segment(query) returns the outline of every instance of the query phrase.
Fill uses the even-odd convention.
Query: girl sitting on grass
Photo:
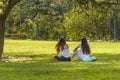
[[[74,54],[73,54],[72,58],[76,55],[77,55],[79,60],[86,62],[95,61],[96,59],[96,57],[94,56],[90,56],[90,48],[88,43],[86,39],[87,38],[82,38],[81,43],[81,44],[77,46],[74,50]],[[77,49],[81,48],[80,49],[80,50]]]
[[[57,55],[56,54],[54,58],[59,61],[71,61],[70,54],[70,52],[68,48],[69,48],[67,44],[66,43],[65,39],[60,39],[58,43],[57,43],[55,47],[57,54]],[[60,56],[58,56],[59,55],[60,53]]]

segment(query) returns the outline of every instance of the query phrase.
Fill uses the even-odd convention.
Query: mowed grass
[[[53,57],[55,53],[55,49],[54,48],[57,42],[58,41],[40,41],[22,40],[5,40],[5,42],[4,51],[7,56],[12,56],[12,57],[4,59],[5,60],[0,61],[0,80],[119,80],[120,72],[120,42],[89,42],[91,48],[92,54],[90,54],[96,56],[98,60],[94,62],[82,62],[77,60],[77,57],[76,57],[70,62],[66,62],[54,61]],[[69,47],[71,54],[73,54],[73,49],[81,42],[68,42],[66,43],[70,46]]]

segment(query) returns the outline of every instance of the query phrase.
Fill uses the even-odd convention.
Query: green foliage
[[[40,27],[38,28],[39,34],[38,34],[41,40],[42,39],[58,39],[58,37],[57,37],[59,32],[57,31],[59,31],[59,27],[61,27],[63,20],[63,15],[66,11],[70,10],[70,7],[68,3],[66,2],[68,1],[60,0],[56,1],[52,0],[33,0],[35,1],[31,0],[23,0],[25,1],[21,1],[21,3],[16,6],[12,11],[12,13],[11,13],[6,22],[7,26],[7,33],[10,34],[12,34],[8,32],[10,31],[10,29],[12,33],[13,32],[13,27],[15,28],[17,29],[14,32],[14,34],[19,34],[23,36],[27,36],[25,37],[31,39],[36,39],[36,26]],[[11,23],[11,25],[9,21],[11,21],[10,18],[13,20],[14,20],[13,23]],[[53,27],[58,27],[57,30],[54,31]],[[10,16],[16,16],[11,18]],[[11,27],[9,26],[12,26],[12,27]]]
[[[86,37],[92,40],[96,39],[103,40],[113,39],[114,31],[114,9],[116,4],[117,6],[117,16],[118,14],[118,17],[120,12],[118,11],[120,7],[119,5],[119,1],[117,4],[112,0],[56,0],[58,1],[52,0],[25,0],[23,1],[22,1],[12,10],[10,15],[8,17],[6,23],[6,34],[17,34],[21,35],[21,38],[24,39],[36,39],[37,35],[41,40],[55,40],[59,38],[63,37],[69,40],[80,40],[82,36],[83,37]],[[117,18],[118,22],[117,22],[118,24],[120,20],[118,19]],[[119,30],[120,27],[118,27],[118,29]],[[119,35],[119,31],[118,31],[118,35]]]
[[[70,38],[74,39],[74,37],[78,40],[80,39],[78,38],[84,37],[88,37],[90,39],[99,39],[106,40],[111,38],[114,33],[113,34],[114,30],[113,26],[114,22],[114,6],[117,5],[117,9],[119,9],[120,7],[119,8],[118,4],[113,3],[113,1],[103,1],[87,0],[74,0],[74,1],[76,5],[74,5],[72,11],[66,15],[64,16],[68,16],[65,19],[65,25],[67,25],[67,29],[68,31],[66,32],[70,33],[69,37]],[[70,31],[71,32],[73,33],[71,35]],[[119,11],[118,12],[119,14]],[[118,25],[118,22],[117,23]]]

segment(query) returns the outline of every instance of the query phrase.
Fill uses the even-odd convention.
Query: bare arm
[[[78,49],[80,45],[78,45],[73,51],[73,52]],[[74,53],[71,57],[71,60],[74,56],[75,58],[75,54]]]
[[[77,50],[78,49],[80,45],[78,45],[73,51]]]
[[[71,57],[72,60],[75,56],[75,55],[74,53]]]

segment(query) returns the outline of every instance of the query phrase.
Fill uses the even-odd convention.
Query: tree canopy
[[[21,35],[21,38],[30,39],[36,39],[36,38],[38,35],[39,39],[45,40],[43,39],[51,39],[53,40],[63,37],[69,40],[79,40],[82,36],[86,37],[90,39],[113,39],[114,37],[114,18],[115,6],[116,4],[118,9],[119,8],[119,4],[117,1],[117,3],[112,0],[64,0],[56,0],[58,1],[52,0],[25,0],[23,1],[22,1],[13,9],[6,22],[7,26],[6,30],[6,34],[17,34]],[[117,11],[117,16],[119,16],[119,11]],[[119,17],[117,20],[119,21]],[[13,21],[13,23],[10,22]],[[37,25],[38,27],[38,28],[36,27]]]

